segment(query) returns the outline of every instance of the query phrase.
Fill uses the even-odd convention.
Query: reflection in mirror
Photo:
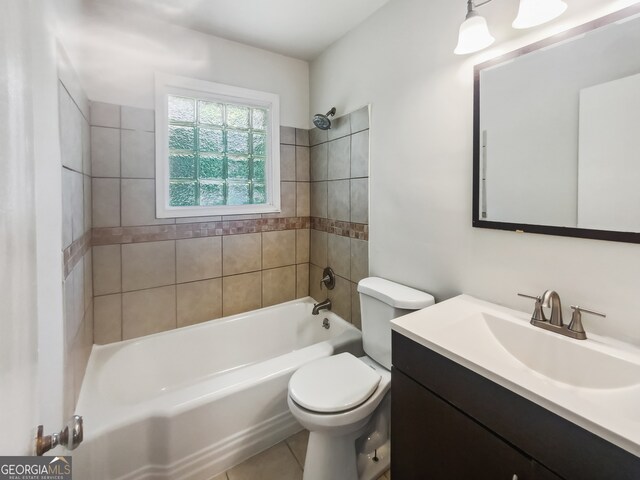
[[[619,239],[600,234],[589,235],[588,231],[640,232],[640,7],[638,5],[573,30],[560,40],[553,38],[476,67],[474,142],[474,226],[511,229],[587,237]],[[544,226],[569,228],[545,230]]]

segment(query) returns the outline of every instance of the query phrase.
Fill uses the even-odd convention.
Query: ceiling
[[[312,60],[331,44],[340,38],[390,0],[90,0],[89,4],[100,10],[127,16],[136,15],[161,20],[202,32],[304,60]]]

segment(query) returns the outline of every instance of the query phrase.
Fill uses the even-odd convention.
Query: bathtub
[[[93,346],[76,410],[84,419],[84,443],[73,453],[74,477],[93,480],[108,479],[132,480],[136,479],[209,479],[255,454],[281,441],[301,429],[289,412],[286,399],[289,378],[298,367],[312,360],[345,351],[362,356],[361,334],[355,327],[331,312],[324,311],[318,316],[311,315],[313,299],[302,299],[163,333],[103,346]],[[329,318],[330,329],[322,328],[323,318]]]

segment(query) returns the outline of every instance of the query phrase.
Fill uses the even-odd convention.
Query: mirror
[[[640,5],[635,5],[585,25],[476,66],[474,96],[474,185],[473,226],[480,227],[640,243]]]

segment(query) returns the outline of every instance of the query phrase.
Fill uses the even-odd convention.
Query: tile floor
[[[224,473],[212,478],[211,480],[302,480],[308,436],[308,431],[303,430],[280,443],[234,467]],[[390,472],[387,471],[379,480],[391,480]]]

